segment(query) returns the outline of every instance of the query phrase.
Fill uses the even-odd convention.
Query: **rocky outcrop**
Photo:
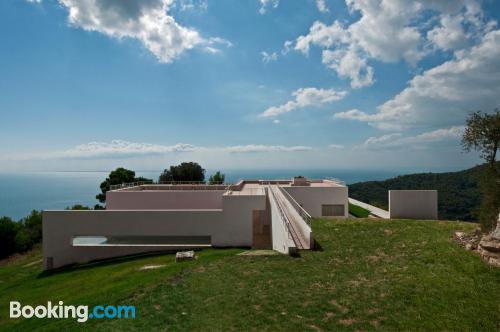
[[[488,235],[484,236],[479,243],[478,247],[478,251],[481,256],[485,261],[491,265],[495,266],[500,267],[500,223],[498,223],[496,228],[493,232]]]
[[[458,242],[467,250],[476,251],[481,257],[485,262],[493,266],[500,267],[500,223],[495,230],[495,231],[487,235],[482,235],[479,227],[474,233],[455,232],[454,239]]]

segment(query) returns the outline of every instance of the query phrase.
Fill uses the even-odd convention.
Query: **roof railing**
[[[303,219],[310,227],[312,223],[312,217],[293,197],[293,196],[280,186],[278,186],[279,189],[289,201],[296,211]]]
[[[203,181],[161,181],[155,182],[151,180],[149,181],[143,181],[135,182],[110,185],[110,191],[140,186],[145,185],[170,185],[174,186],[181,185],[200,186],[200,188],[204,187],[215,186],[221,186],[226,185],[226,188],[229,188],[233,185],[222,182],[217,182],[207,183]]]

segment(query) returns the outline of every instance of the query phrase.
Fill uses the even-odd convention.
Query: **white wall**
[[[189,190],[161,190],[149,191],[139,190],[133,191],[121,190],[119,191],[108,191],[106,195],[106,208],[110,210],[134,210],[141,209],[145,210],[168,209],[222,209],[222,197],[225,191],[223,190],[201,190],[197,191]]]
[[[265,210],[265,195],[243,196],[228,196],[224,195],[222,202],[223,209],[205,210],[123,210],[77,211],[68,210],[58,211],[43,211],[43,239],[44,265],[47,257],[53,257],[53,268],[75,263],[84,263],[92,260],[108,258],[144,252],[165,250],[165,247],[76,247],[72,246],[72,240],[74,236],[210,236],[212,246],[232,246],[251,247],[253,238],[252,219],[252,210]]]
[[[404,219],[415,219],[434,220],[438,219],[438,194],[437,190],[389,190],[389,213],[391,219],[399,218]]]
[[[322,204],[343,204],[345,213],[344,217],[348,218],[348,188],[344,186],[321,187],[307,186],[294,186],[286,187],[282,187],[309,213],[313,217],[322,217]]]

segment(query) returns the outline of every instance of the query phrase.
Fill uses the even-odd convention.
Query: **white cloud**
[[[452,142],[456,143],[458,139],[462,136],[464,130],[464,126],[454,126],[447,128],[443,128],[432,131],[422,133],[415,136],[404,136],[400,133],[387,134],[376,137],[370,137],[362,144],[361,148],[379,149],[394,148],[402,148],[406,149],[411,148],[424,148],[429,146],[438,142]]]
[[[265,51],[263,51],[260,53],[262,57],[262,62],[264,63],[268,63],[272,61],[276,61],[278,58],[278,54],[275,52],[269,53]]]
[[[270,107],[260,114],[261,117],[274,117],[284,113],[290,112],[296,109],[315,106],[316,107],[321,106],[341,99],[345,97],[347,93],[346,91],[331,89],[303,88],[300,88],[292,93],[294,99],[289,101],[283,105]]]
[[[220,38],[213,38],[207,39],[203,37],[194,29],[180,25],[169,12],[175,0],[144,0],[140,1],[106,0],[58,0],[69,12],[68,19],[71,25],[90,31],[95,31],[117,39],[127,38],[138,39],[161,63],[169,63],[187,50],[200,47],[214,54],[220,44],[227,46],[227,42]],[[193,2],[188,1],[186,6]]]
[[[498,106],[498,96],[500,96],[500,29],[487,33],[478,45],[458,53],[455,58],[415,76],[409,83],[409,86],[393,98],[378,107],[376,113],[370,114],[357,110],[353,110],[335,114],[334,117],[367,122],[371,125],[383,129],[397,129],[426,126],[430,125],[447,126],[463,124],[468,112],[478,110],[490,112]]]
[[[221,148],[224,151],[235,153],[248,153],[269,152],[296,152],[309,151],[314,148],[307,146],[293,146],[271,145],[241,145],[239,146],[233,146]]]
[[[279,0],[259,0],[261,5],[260,10],[259,8],[259,13],[263,15],[264,14],[266,13],[269,8],[277,8],[279,4]]]
[[[326,5],[326,0],[316,0],[316,5],[319,11],[323,13],[327,12],[329,11]]]
[[[176,0],[175,5],[178,5],[179,10],[182,11],[197,10],[206,11],[208,8],[208,0]]]
[[[365,58],[361,58],[358,53],[354,51],[351,48],[347,50],[341,49],[333,51],[329,50],[324,50],[322,54],[322,61],[328,67],[335,70],[340,78],[350,78],[351,83],[350,84],[352,88],[360,88],[374,84],[373,72],[373,68],[367,64],[367,60]]]
[[[312,24],[308,34],[298,37],[295,42],[294,49],[307,55],[312,45],[323,49],[322,60],[325,65],[335,71],[342,78],[350,78],[353,89],[373,85],[373,70],[367,61],[372,59],[388,63],[393,63],[403,60],[414,66],[434,48],[451,49],[455,50],[460,49],[473,40],[478,39],[482,32],[486,31],[488,24],[485,24],[481,9],[476,0],[453,0],[441,1],[421,0],[417,1],[395,0],[391,1],[383,0],[345,0],[352,15],[359,15],[359,19],[347,26],[335,20],[330,26],[318,21]]]
[[[435,27],[431,30],[427,32],[427,39],[437,47],[444,50],[456,49],[460,49],[467,45],[467,39],[468,39],[463,26],[463,17],[459,15],[454,16],[448,15],[442,15],[440,19],[440,25]]]
[[[312,150],[312,147],[306,146],[263,145],[256,144],[229,146],[198,146],[180,143],[173,145],[165,145],[145,143],[139,143],[120,140],[113,140],[110,142],[93,142],[82,144],[66,150],[48,152],[33,154],[22,154],[15,156],[9,159],[16,160],[45,159],[97,159],[120,158],[128,158],[140,156],[159,155],[164,155],[172,153],[207,152],[244,153],[288,152],[299,152]]]
[[[332,149],[344,149],[344,145],[336,144],[330,144],[328,147]]]
[[[278,119],[274,119],[273,122],[275,124],[279,124],[282,122]]]

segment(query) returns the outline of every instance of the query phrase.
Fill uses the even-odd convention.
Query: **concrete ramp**
[[[286,237],[291,239],[296,249],[312,249],[314,242],[311,228],[309,223],[311,219],[307,212],[301,208],[299,204],[284,190],[277,185],[272,185],[268,187],[269,193],[269,198],[271,202],[271,213],[273,217],[273,228],[275,227],[275,215],[282,225],[276,225],[276,226],[288,233]],[[276,241],[281,241],[283,237],[276,233],[276,240],[275,237],[275,233],[273,230],[273,248]]]

